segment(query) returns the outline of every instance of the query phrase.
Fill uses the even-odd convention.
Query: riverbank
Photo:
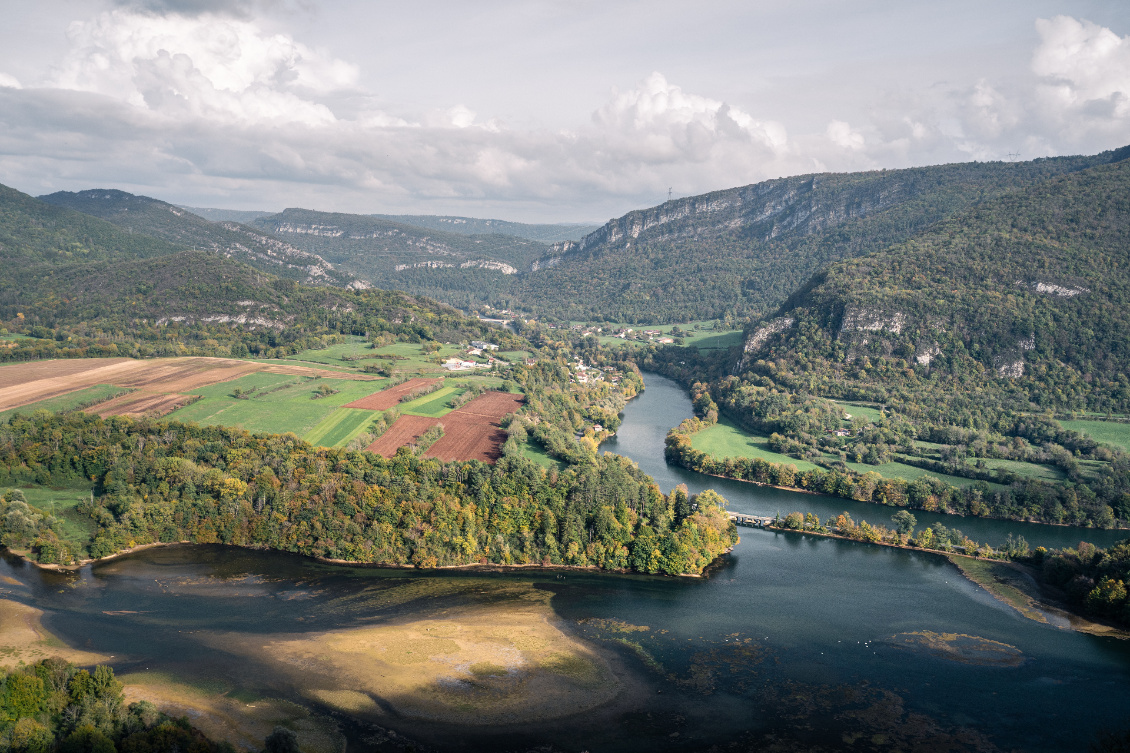
[[[785,533],[803,534],[939,555],[949,560],[967,579],[981,587],[997,600],[1013,608],[1028,619],[1062,628],[1095,635],[1130,640],[1130,630],[1109,623],[1097,621],[1075,611],[1062,599],[1055,596],[1049,587],[1038,583],[1033,569],[1018,562],[981,557],[884,541],[864,541],[837,533],[794,529],[766,525],[764,530]]]

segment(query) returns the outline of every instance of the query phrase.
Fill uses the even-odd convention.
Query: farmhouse
[[[483,341],[476,340],[471,342],[471,347],[480,349],[480,351],[485,350],[498,350],[499,346],[495,344]]]

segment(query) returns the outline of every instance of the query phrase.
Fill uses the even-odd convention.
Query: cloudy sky
[[[442,213],[532,221],[598,221],[665,200],[669,188],[684,196],[790,174],[1096,152],[1130,143],[1130,2],[1030,0],[907,2],[900,0],[622,0],[13,0],[0,30],[0,182],[33,194],[109,186],[189,205],[276,210],[289,206],[355,212]]]

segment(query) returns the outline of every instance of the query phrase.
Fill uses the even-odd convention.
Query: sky
[[[452,214],[533,222],[598,222],[663,201],[795,174],[1093,153],[1130,144],[1130,3],[1102,1],[704,0],[413,0],[11,0],[0,33],[0,183],[37,195],[63,189],[116,188],[184,205],[277,211],[289,207],[363,213]]]

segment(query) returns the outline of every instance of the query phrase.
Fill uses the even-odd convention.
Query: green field
[[[328,416],[302,438],[312,444],[328,447],[339,447],[347,445],[353,438],[361,434],[376,414],[374,411],[345,408],[339,408]]]
[[[741,429],[727,419],[721,419],[718,423],[692,436],[692,447],[717,458],[741,457],[752,458],[761,458],[770,462],[794,466],[801,471],[817,468],[815,464],[772,451],[768,447],[768,438],[751,434]]]
[[[739,457],[758,458],[778,464],[793,465],[801,471],[819,468],[814,463],[774,452],[768,448],[768,438],[748,433],[725,418],[716,424],[692,436],[692,447],[717,458]],[[972,479],[938,473],[895,462],[874,466],[861,463],[847,462],[846,466],[857,473],[876,472],[887,478],[898,478],[910,481],[928,475],[958,487],[970,486],[978,482]],[[825,460],[836,461],[836,457],[826,453]],[[991,488],[1002,489],[1000,484],[988,484]]]
[[[876,408],[856,403],[852,403],[837,401],[833,401],[840,405],[846,413],[854,417],[859,416],[867,419],[872,422],[878,421],[881,416],[880,410]]]
[[[343,405],[383,389],[387,384],[386,380],[360,381],[337,379],[312,379],[305,377],[259,373],[221,384],[195,390],[203,399],[169,414],[171,419],[210,425],[222,425],[258,432],[281,433],[289,432],[327,446],[331,439],[344,445],[364,428],[364,419],[346,419],[345,414],[358,413],[372,416],[374,412],[343,409]],[[339,391],[335,394],[315,399],[316,391],[323,384]],[[250,393],[249,399],[238,399],[232,396],[237,388]],[[332,416],[337,416],[335,421],[322,427]]]
[[[104,385],[95,385],[78,391],[0,412],[0,420],[16,413],[26,414],[36,410],[43,409],[55,412],[64,412],[92,405],[132,391],[126,388]]]
[[[1066,420],[1059,423],[1065,428],[1079,432],[1101,443],[1116,446],[1130,451],[1130,423],[1124,423],[1109,421],[1085,420]]]
[[[448,404],[452,398],[466,391],[466,389],[452,385],[446,386],[435,392],[423,396],[415,400],[404,403],[399,406],[399,412],[412,415],[430,417],[439,417],[445,415],[453,410]]]
[[[526,442],[521,444],[521,455],[546,468],[551,469],[563,470],[566,464],[548,455],[542,447],[534,440],[531,439]]]
[[[1047,465],[1002,459],[984,458],[979,460],[988,468],[1010,471],[1018,476],[1054,482],[1059,482],[1066,480],[1066,474],[1058,468]],[[977,462],[976,460],[968,460],[968,465]]]
[[[60,519],[63,539],[76,545],[84,551],[92,539],[96,527],[94,521],[76,510],[77,505],[90,497],[91,489],[90,485],[56,488],[34,485],[28,486],[6,487],[0,486],[0,494],[12,488],[20,489],[28,501],[29,505],[43,513],[52,515]]]

